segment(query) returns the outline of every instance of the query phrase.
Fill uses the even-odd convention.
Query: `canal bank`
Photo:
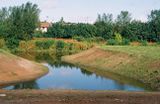
[[[109,47],[95,47],[85,51],[81,52],[77,54],[62,57],[63,62],[73,63],[71,64],[77,65],[81,67],[86,68],[93,72],[101,72],[101,74],[105,74],[105,71],[113,73],[131,78],[138,80],[146,84],[154,89],[159,89],[160,87],[160,81],[159,77],[160,75],[160,71],[158,66],[160,61],[158,58],[147,56],[148,53],[146,51],[146,54],[143,54],[143,50],[144,52],[146,48],[148,52],[150,48],[152,48],[153,51],[155,51],[160,48],[158,47],[139,47],[125,46],[127,47],[119,46],[119,48],[125,48],[123,50],[127,49],[128,48],[132,48],[126,52],[120,51],[122,50],[116,51],[118,50],[112,50],[112,48],[118,48],[118,47],[111,46]],[[134,51],[138,53],[126,53],[128,52],[132,51],[130,52]],[[154,56],[154,52],[153,55],[151,56]]]
[[[49,53],[45,53],[41,52],[43,53],[19,53],[18,55],[22,57],[26,58],[30,60],[40,62],[38,63],[43,63],[49,70],[48,74],[38,79],[28,82],[16,83],[12,85],[5,87],[4,89],[10,90],[29,89],[61,89],[72,90],[70,89],[79,90],[112,90],[131,91],[151,91],[151,89],[141,82],[121,76],[117,75],[113,73],[103,72],[100,70],[95,71],[95,72],[89,70],[91,69],[87,68],[83,68],[67,63],[61,61],[61,56],[63,56],[64,55]]]
[[[38,78],[48,73],[48,69],[44,66],[38,63],[27,60],[11,54],[2,50],[0,50],[0,87],[1,87],[12,84],[22,82],[33,80]]]

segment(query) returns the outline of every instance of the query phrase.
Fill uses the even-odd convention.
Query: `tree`
[[[116,32],[122,34],[123,37],[127,37],[128,34],[125,34],[126,30],[128,30],[128,28],[127,28],[131,21],[132,20],[131,15],[128,11],[121,11],[121,13],[117,16],[115,28],[114,28]]]
[[[102,17],[102,21],[109,24],[113,22],[113,15],[111,14],[107,14],[106,16],[105,12]]]
[[[149,24],[149,26],[151,30],[151,34],[157,37],[154,37],[158,39],[152,41],[160,41],[160,10],[152,10],[150,15],[148,17],[149,22],[148,20]]]
[[[2,8],[0,11],[0,27],[1,31],[0,32],[1,36],[0,37],[4,38],[7,42],[8,47],[12,48],[12,46],[14,47],[19,45],[19,41],[22,40],[27,40],[31,39],[35,29],[36,29],[37,26],[39,21],[39,14],[40,10],[39,10],[37,5],[29,2],[25,3],[27,4],[23,4],[20,6],[9,7],[8,9],[6,8]]]
[[[96,36],[102,37],[107,40],[108,39],[113,38],[113,33],[114,35],[113,28],[113,18],[112,14],[107,14],[106,16],[105,12],[102,16],[100,15],[98,15],[97,21],[93,24],[95,25],[97,29],[97,33],[98,35]]]

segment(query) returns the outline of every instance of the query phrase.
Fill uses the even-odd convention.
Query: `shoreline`
[[[155,59],[150,58],[149,60],[147,56],[147,58],[142,56],[138,56],[137,54],[129,54],[124,52],[108,49],[104,49],[100,47],[94,47],[90,49],[76,54],[65,56],[62,57],[62,61],[73,64],[73,65],[77,65],[83,68],[87,68],[85,69],[88,70],[92,72],[97,72],[105,75],[104,71],[105,72],[108,72],[115,73],[115,74],[133,79],[134,79],[147,85],[153,89],[158,90],[159,90],[159,83],[155,81],[157,81],[157,77],[155,76],[150,76],[150,73],[152,73],[156,75],[158,73],[153,73],[155,72],[154,70],[157,70],[158,72],[157,67],[151,65],[152,61],[154,62],[157,59]],[[141,62],[143,62],[144,61],[143,65]],[[148,75],[147,77],[145,76]],[[160,60],[159,61],[160,63]],[[107,74],[106,75],[107,77]]]
[[[14,55],[4,51],[1,51],[0,54],[0,88],[13,84],[23,82],[25,82],[29,81],[34,80],[43,76],[48,73],[48,68],[45,66],[39,63],[38,63],[31,61],[25,59]]]

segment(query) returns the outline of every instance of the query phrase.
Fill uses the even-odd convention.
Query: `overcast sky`
[[[126,10],[133,14],[132,15],[133,18],[145,21],[147,20],[147,16],[151,11],[152,10],[156,9],[160,9],[160,0],[28,0],[30,2],[38,4],[38,5],[41,10],[40,18],[43,22],[44,20],[53,21],[57,21],[62,17],[64,17],[64,20],[68,22],[85,22],[92,23],[96,20],[98,12],[99,14],[106,13],[112,13],[114,16],[114,18],[121,12],[119,11]],[[3,7],[7,7],[15,5],[20,5],[23,3],[27,2],[27,0],[5,0],[0,0],[0,8]]]

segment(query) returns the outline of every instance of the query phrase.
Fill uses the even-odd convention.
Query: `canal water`
[[[48,67],[49,71],[50,72],[46,75],[36,80],[28,82],[20,83],[13,85],[8,86],[3,89],[7,89],[11,90],[20,89],[67,89],[86,90],[116,90],[135,91],[147,91],[148,89],[145,85],[139,82],[134,80],[129,80],[128,82],[128,78],[118,78],[120,77],[116,78],[121,80],[116,80],[111,77],[100,75],[101,74],[91,72],[86,69],[83,69],[77,66],[76,66],[62,62],[61,59],[60,55],[58,55],[47,53],[26,53],[22,54],[22,53],[18,55],[27,59],[36,61],[41,63]],[[113,75],[108,75],[111,76]]]

